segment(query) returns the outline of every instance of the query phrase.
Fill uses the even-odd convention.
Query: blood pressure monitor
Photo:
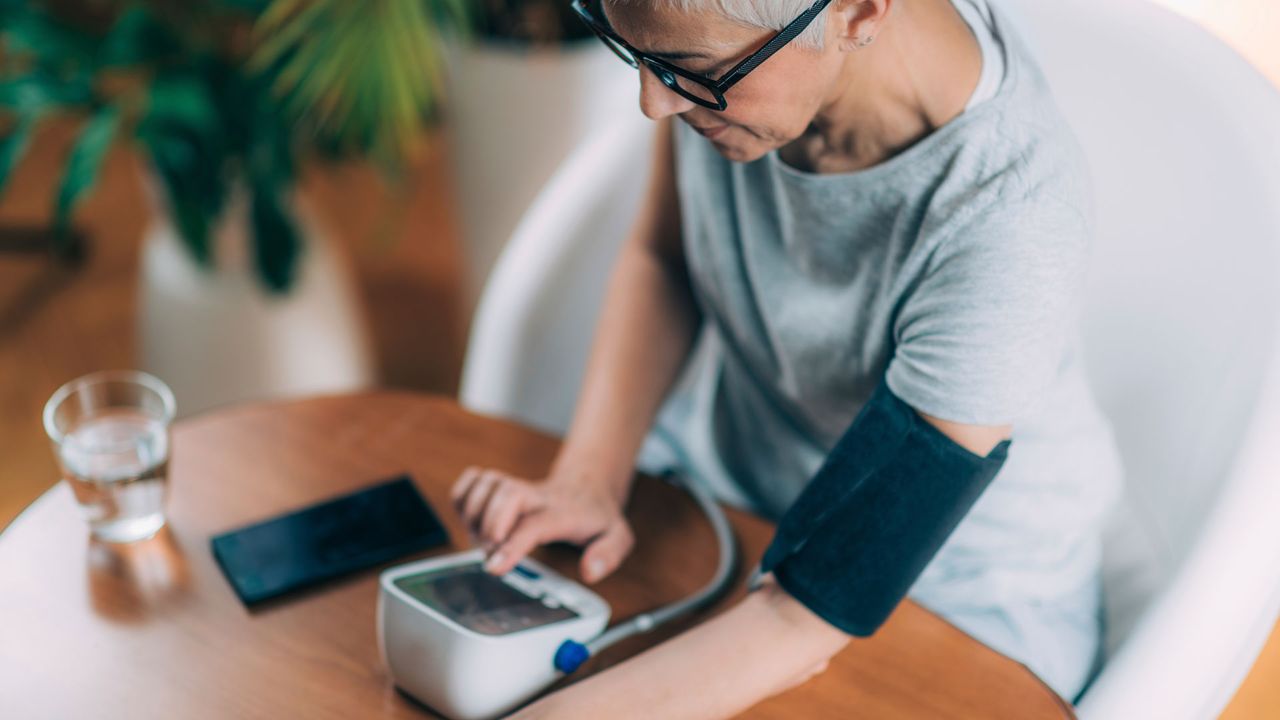
[[[610,607],[594,592],[527,557],[501,578],[483,570],[484,550],[475,549],[389,568],[380,576],[377,630],[382,657],[398,687],[454,720],[490,720],[512,711],[564,675],[573,672],[594,654],[616,643],[712,604],[730,589],[738,559],[730,525],[708,490],[698,481],[682,483],[710,520],[720,549],[716,575],[694,594],[631,618],[605,631],[610,618]],[[760,575],[758,564],[752,575],[753,585]]]
[[[600,634],[608,624],[611,610],[605,601],[583,586],[526,557],[501,578],[483,570],[484,550],[477,549],[391,568],[381,575],[377,621],[380,648],[386,664],[399,687],[451,718],[462,720],[498,717],[519,705],[561,676],[553,660],[566,639],[585,644]]]

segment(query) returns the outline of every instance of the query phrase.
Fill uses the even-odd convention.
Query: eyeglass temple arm
[[[818,0],[813,5],[764,46],[726,73],[724,80],[718,83],[720,91],[727,90],[743,76],[753,70],[801,33],[815,17],[825,9],[831,0]]]

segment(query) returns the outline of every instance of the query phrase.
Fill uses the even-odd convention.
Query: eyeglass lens
[[[667,87],[689,99],[709,107],[718,108],[721,102],[707,86],[678,74],[645,58],[644,63]],[[589,23],[601,41],[621,59],[633,67],[639,69],[639,59],[627,48],[599,29],[593,24]],[[588,12],[595,11],[595,17],[599,17],[599,0],[587,2]]]
[[[719,107],[720,101],[709,87],[652,63],[645,63],[666,86],[682,95],[688,99],[704,104],[710,107]]]

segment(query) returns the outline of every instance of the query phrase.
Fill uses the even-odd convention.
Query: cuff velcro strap
[[[772,571],[779,585],[813,612],[845,632],[857,636],[871,635],[886,619],[1004,463],[1011,440],[1002,440],[984,458],[957,444],[891,393],[883,379],[818,471],[778,523],[776,533],[761,562],[760,574]]]

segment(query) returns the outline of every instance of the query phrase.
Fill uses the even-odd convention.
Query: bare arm
[[[673,164],[670,120],[659,124],[651,164],[651,178],[640,213],[614,264],[571,427],[547,476],[541,480],[518,478],[494,469],[467,467],[453,487],[452,499],[476,541],[490,551],[485,569],[502,576],[534,548],[551,541],[565,541],[582,546],[581,575],[585,582],[594,583],[617,568],[634,545],[634,536],[622,512],[630,491],[637,452],[660,406],[688,356],[701,321],[685,264]]]
[[[574,418],[551,475],[588,478],[606,483],[620,502],[625,502],[632,478],[635,457],[659,407],[691,349],[700,318],[690,286],[683,252],[672,156],[670,119],[658,124],[649,189],[636,224],[615,265],[599,322]]]
[[[765,585],[725,612],[610,669],[562,689],[510,716],[510,720],[608,717],[621,720],[661,717],[673,720],[729,718],[764,700],[802,683],[825,668],[827,661],[853,639],[808,610],[773,582],[771,574],[764,576]]]
[[[994,426],[985,426],[960,423],[939,418],[916,410],[917,414],[957,444],[978,455],[985,456],[1002,440],[1009,438],[1012,433],[1012,425]]]
[[[543,718],[611,717],[621,720],[655,717],[706,720],[733,717],[759,702],[801,684],[825,669],[827,661],[854,639],[795,600],[767,573],[760,588],[723,613],[616,666],[545,697],[511,716],[511,720],[537,720]],[[960,445],[985,456],[997,442],[1011,433],[1011,426],[975,426],[947,421],[918,413]]]

